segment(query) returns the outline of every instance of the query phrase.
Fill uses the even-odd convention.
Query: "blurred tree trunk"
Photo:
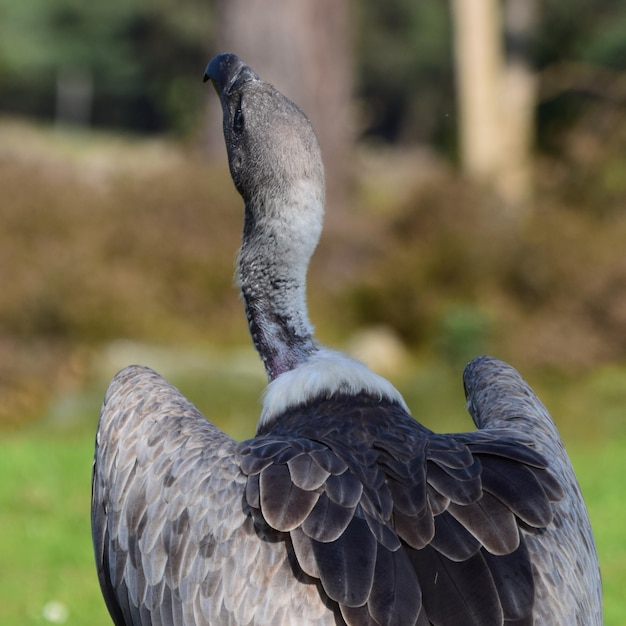
[[[348,0],[299,0],[295,2],[284,2],[280,0],[216,0],[215,52],[235,52],[264,79],[269,82],[300,106],[313,123],[321,145],[326,168],[327,186],[330,194],[340,194],[350,173],[350,157],[354,134],[352,120],[352,57],[353,51]],[[215,112],[216,104],[213,99],[213,109],[210,113],[209,148],[213,153],[214,146],[224,143],[221,137],[221,116]]]
[[[536,20],[538,0],[452,0],[455,29],[455,47],[460,126],[461,160],[464,171],[471,177],[492,189],[512,217],[519,217],[527,210],[532,194],[531,156],[533,140],[536,93],[536,78],[530,63],[530,43]]]
[[[92,113],[94,89],[93,76],[90,71],[64,68],[57,73],[56,89],[55,121],[57,125],[64,125],[82,127],[90,126]]]

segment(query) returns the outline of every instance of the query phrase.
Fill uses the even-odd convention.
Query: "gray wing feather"
[[[293,575],[288,542],[273,539],[271,529],[257,529],[243,504],[246,478],[239,468],[235,442],[203,417],[180,393],[150,369],[133,366],[118,373],[109,387],[102,410],[97,435],[92,487],[92,529],[99,581],[115,625],[160,624],[164,626],[214,624],[336,624],[332,610],[324,604],[315,584],[305,584]]]
[[[468,409],[478,428],[500,433],[530,446],[548,460],[549,473],[526,466],[518,469],[540,476],[542,489],[554,502],[551,507],[552,520],[542,532],[535,532],[530,528],[521,528],[529,551],[536,581],[536,596],[534,614],[536,624],[550,623],[556,626],[600,626],[602,622],[602,595],[598,559],[587,511],[572,466],[556,428],[547,410],[516,370],[505,363],[489,357],[479,357],[467,366],[464,377]],[[527,509],[525,519],[529,523],[546,521],[546,511]]]

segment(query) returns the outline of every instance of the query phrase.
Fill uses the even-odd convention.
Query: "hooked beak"
[[[253,80],[260,80],[259,76],[236,55],[231,53],[226,53],[215,56],[208,64],[204,72],[203,82],[212,81],[219,95],[226,95],[235,85],[239,85],[243,82]]]

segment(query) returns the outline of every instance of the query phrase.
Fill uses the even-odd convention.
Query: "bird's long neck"
[[[310,258],[316,246],[321,228],[321,213],[319,207],[309,213],[307,203],[323,201],[318,198],[307,198],[306,194],[292,196],[286,207],[284,199],[280,206],[272,200],[258,198],[254,200],[256,207],[246,202],[246,210],[243,241],[238,260],[238,277],[244,300],[249,329],[255,346],[263,361],[270,380],[306,361],[317,349],[313,336],[313,328],[309,319],[306,302],[306,275]]]

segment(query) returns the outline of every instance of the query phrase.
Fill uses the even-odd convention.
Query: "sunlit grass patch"
[[[0,444],[0,497],[0,623],[9,626],[54,623],[102,625],[110,623],[99,592],[90,538],[90,481],[92,449],[91,437],[72,438],[48,437],[36,434],[4,436]]]
[[[609,442],[592,448],[586,447],[580,442],[570,448],[570,454],[588,507],[600,559],[605,603],[605,626],[622,626],[626,621],[626,597],[623,592],[626,582],[626,527],[624,523],[626,516],[626,488],[623,481],[626,476],[626,438]]]

